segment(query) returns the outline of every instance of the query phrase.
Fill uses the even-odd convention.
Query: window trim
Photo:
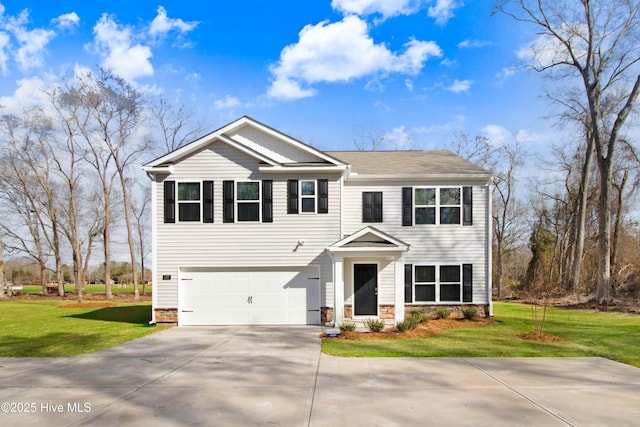
[[[298,191],[298,214],[318,214],[318,183],[316,179],[306,179],[304,180],[299,180],[298,183],[299,188]],[[303,187],[305,182],[313,183],[314,187],[314,193],[312,196],[303,194]],[[314,207],[313,211],[304,211],[303,199],[313,199],[314,203]]]
[[[413,264],[412,293],[412,302],[409,304],[463,304],[464,293],[463,289],[464,279],[463,263],[444,263],[440,264]],[[432,301],[416,301],[416,285],[435,285],[435,299]],[[457,284],[459,287],[459,299],[454,301],[453,300],[443,301],[441,298],[441,286],[444,285],[450,285]],[[458,267],[460,280],[457,282],[441,282],[441,267]],[[417,275],[416,271],[418,267],[434,267],[435,271],[435,282],[421,282],[417,281]]]
[[[440,185],[436,186],[416,186],[412,187],[412,226],[432,226],[436,225],[447,226],[456,226],[463,225],[464,221],[464,195],[464,187],[457,185]],[[431,189],[435,190],[435,205],[420,205],[416,203],[416,191],[422,189]],[[459,189],[459,205],[442,205],[440,193],[442,189]],[[416,223],[416,208],[435,208],[435,223]],[[445,224],[441,223],[441,208],[454,208],[456,207],[459,209],[459,217],[457,223]]]
[[[185,180],[183,181],[176,181],[175,190],[175,196],[174,200],[175,206],[175,222],[180,223],[202,223],[203,221],[202,208],[203,210],[203,188],[202,181]],[[185,200],[181,201],[179,197],[180,192],[179,189],[181,184],[198,184],[199,188],[199,201],[191,200]],[[194,204],[198,203],[198,220],[180,220],[180,204]]]
[[[238,222],[245,223],[262,223],[262,180],[234,180],[234,209],[235,221],[233,222],[240,223]],[[257,199],[247,200],[240,200],[238,196],[238,183],[253,183],[257,184],[258,192]],[[239,217],[239,204],[245,204],[254,203],[258,203],[258,220],[241,220]]]

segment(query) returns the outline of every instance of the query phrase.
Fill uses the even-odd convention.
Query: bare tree
[[[133,135],[140,127],[142,108],[142,96],[122,79],[105,70],[101,70],[98,76],[88,73],[80,75],[74,85],[66,89],[65,98],[72,101],[73,113],[70,117],[73,121],[74,134],[83,140],[85,149],[84,157],[96,173],[101,185],[104,214],[102,233],[104,252],[106,294],[107,298],[112,298],[111,279],[110,275],[113,211],[114,183],[117,179],[120,184],[129,250],[133,272],[135,298],[138,299],[137,267],[133,228],[130,213],[127,174],[129,167],[148,146],[148,139]]]
[[[497,169],[494,176],[493,183],[494,189],[493,193],[494,199],[492,204],[493,232],[494,245],[496,258],[495,260],[497,272],[496,279],[496,290],[498,297],[502,297],[505,268],[506,257],[518,248],[526,232],[525,214],[526,210],[523,204],[515,198],[517,169],[522,165],[522,156],[523,151],[521,146],[516,140],[513,144],[500,147],[497,151]]]
[[[203,125],[194,119],[195,114],[184,106],[178,103],[172,103],[164,97],[161,97],[150,103],[151,107],[150,110],[153,117],[157,123],[161,134],[161,141],[166,152],[174,151],[197,137],[204,129]]]
[[[4,258],[3,254],[4,250],[3,248],[2,233],[0,233],[0,300],[4,299],[5,297],[5,286],[6,284],[4,266]]]
[[[580,97],[570,97],[579,101],[586,114],[585,121],[587,130],[588,148],[592,143],[596,156],[600,181],[599,210],[599,256],[597,298],[601,303],[609,300],[611,288],[610,254],[611,250],[612,189],[614,166],[620,138],[626,122],[634,107],[640,90],[640,79],[636,65],[640,60],[640,3],[629,0],[591,1],[587,0],[498,0],[496,9],[515,19],[534,26],[538,31],[538,40],[531,46],[530,53],[531,67],[563,81],[564,86],[580,92]],[[573,89],[572,82],[578,83],[581,89]]]

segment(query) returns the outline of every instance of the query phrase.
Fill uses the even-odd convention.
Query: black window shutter
[[[214,223],[214,181],[203,181],[203,223]]]
[[[472,279],[472,264],[463,264],[462,269],[463,267],[463,302],[473,302],[473,297],[472,290],[473,292]]]
[[[362,192],[362,222],[373,222],[373,193],[369,192]]]
[[[288,180],[287,185],[287,193],[288,205],[287,214],[298,214],[298,180]]]
[[[382,204],[382,192],[363,192],[362,203],[362,222],[383,222],[382,211],[383,213]]]
[[[262,222],[273,222],[273,198],[272,194],[273,182],[272,180],[262,180]]]
[[[405,264],[405,287],[404,292],[405,290],[404,303],[412,303],[413,273],[413,264]]]
[[[472,225],[473,221],[472,220],[472,187],[463,187],[463,225],[468,226]]]
[[[328,213],[328,179],[320,179],[317,181],[318,193],[318,202],[317,213],[324,214]]]
[[[413,190],[412,187],[402,187],[402,226],[412,226],[413,220],[413,211],[412,213],[413,206],[413,202],[412,198],[413,194]]]
[[[234,223],[234,181],[223,181],[223,222],[228,223]]]
[[[164,181],[164,223],[175,223],[175,181]]]

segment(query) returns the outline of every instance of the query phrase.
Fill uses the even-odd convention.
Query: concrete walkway
[[[194,327],[169,329],[94,355],[64,358],[0,358],[0,424],[9,426],[124,425],[185,426],[189,425],[222,426],[274,425],[283,426],[366,426],[451,425],[499,426],[536,425],[612,426],[640,425],[640,369],[599,358],[425,358],[349,359],[320,355],[320,328],[314,327]]]

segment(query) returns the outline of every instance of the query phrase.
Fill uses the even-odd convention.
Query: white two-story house
[[[398,323],[410,309],[432,310],[443,305],[455,310],[465,306],[477,307],[485,316],[491,312],[491,173],[447,151],[321,151],[250,118],[246,116],[142,166],[152,180],[153,321],[185,325],[318,324],[339,325],[348,320],[379,318]]]

